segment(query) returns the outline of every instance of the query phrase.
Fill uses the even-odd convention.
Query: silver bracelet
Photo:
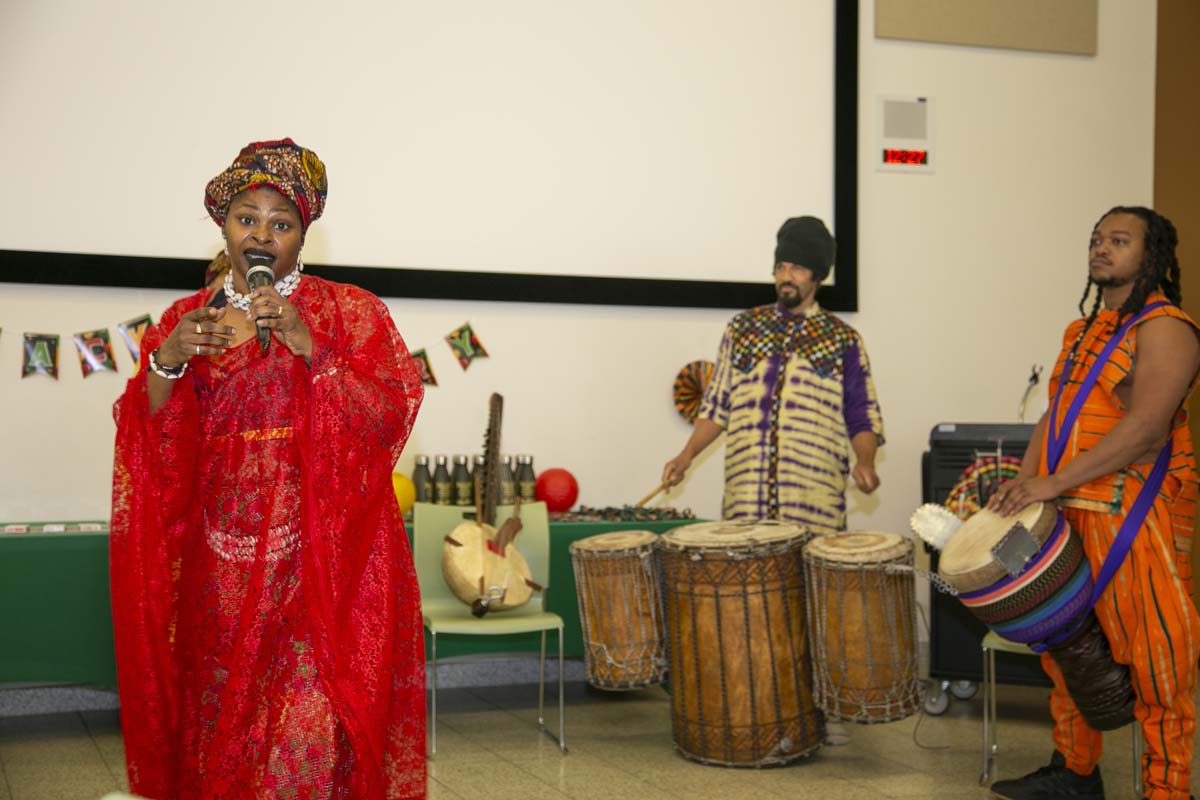
[[[189,364],[185,362],[176,367],[165,367],[159,364],[156,356],[158,351],[156,350],[150,352],[148,359],[150,371],[161,377],[168,380],[175,380],[181,378],[186,372]]]

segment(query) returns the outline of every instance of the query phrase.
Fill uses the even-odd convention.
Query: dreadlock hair
[[[1128,214],[1136,216],[1143,221],[1145,228],[1143,261],[1135,278],[1131,293],[1118,311],[1118,321],[1139,311],[1152,291],[1161,290],[1170,302],[1178,307],[1181,303],[1180,269],[1176,253],[1178,240],[1176,229],[1172,222],[1149,208],[1138,206],[1116,206],[1107,211],[1097,222],[1093,230],[1106,218],[1114,214]],[[1098,289],[1084,329],[1091,325],[1099,311],[1102,294]],[[1084,304],[1095,283],[1089,276],[1085,289],[1078,306],[1080,313],[1084,314]]]

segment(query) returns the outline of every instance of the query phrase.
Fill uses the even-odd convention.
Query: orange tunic
[[[1172,431],[1172,457],[1162,487],[1126,558],[1094,609],[1110,642],[1115,661],[1129,665],[1138,699],[1135,712],[1146,738],[1143,776],[1148,799],[1185,800],[1190,796],[1190,772],[1196,716],[1195,706],[1200,620],[1190,597],[1191,581],[1190,555],[1198,486],[1198,480],[1185,403],[1176,414]],[[1082,539],[1094,573],[1098,571],[1153,464],[1134,464],[1065,492],[1058,501],[1069,523]],[[1135,369],[1138,326],[1147,319],[1170,316],[1198,326],[1176,306],[1167,305],[1154,310],[1132,327],[1104,367],[1069,434],[1060,467],[1095,446],[1128,411],[1114,390]],[[1065,380],[1053,427],[1057,429],[1086,373],[1117,328],[1117,310],[1103,310],[1088,328],[1082,318],[1069,325],[1050,385],[1052,398]],[[1049,654],[1042,654],[1042,664],[1056,685],[1051,696],[1055,746],[1066,758],[1068,767],[1081,774],[1089,774],[1101,756],[1101,735],[1086,724],[1066,690],[1059,669]],[[1041,475],[1047,472],[1046,442],[1042,444]],[[1064,375],[1072,347],[1076,352],[1069,373]],[[1156,293],[1147,303],[1165,299]]]

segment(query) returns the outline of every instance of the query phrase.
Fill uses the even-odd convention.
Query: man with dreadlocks
[[[1176,230],[1170,221],[1146,207],[1116,207],[1104,215],[1093,230],[1089,247],[1089,280],[1079,307],[1081,314],[1094,286],[1097,293],[1089,314],[1068,326],[1050,386],[1052,406],[1037,424],[1018,477],[1000,488],[988,506],[1002,514],[1012,514],[1030,502],[1056,500],[1069,524],[1081,537],[1094,574],[1099,574],[1107,554],[1134,533],[1128,553],[1094,607],[1117,662],[1128,665],[1137,697],[1135,715],[1147,741],[1142,775],[1149,800],[1187,800],[1190,796],[1200,620],[1191,598],[1190,552],[1199,481],[1187,421],[1187,397],[1196,388],[1200,357],[1197,324],[1181,310]],[[1104,798],[1099,768],[1102,735],[1087,725],[1064,686],[1061,674],[1049,654],[1043,654],[1041,663],[1055,684],[1050,700],[1055,748],[1050,764],[1020,779],[999,781],[991,787],[997,797],[1019,800],[1038,798]],[[1147,483],[1148,511],[1134,501]],[[1126,535],[1117,538],[1127,517]]]

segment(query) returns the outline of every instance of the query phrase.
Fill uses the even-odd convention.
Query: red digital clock
[[[913,165],[924,165],[928,164],[928,151],[924,150],[910,149],[902,149],[884,148],[882,152],[883,154],[883,163],[888,164]]]

